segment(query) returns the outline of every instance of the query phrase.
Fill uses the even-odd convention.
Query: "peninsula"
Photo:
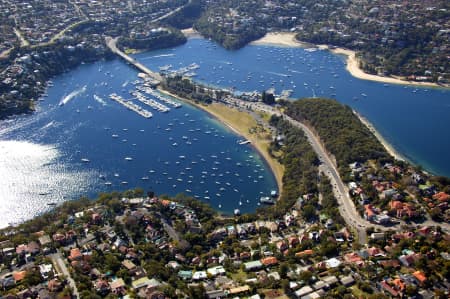
[[[32,0],[21,3],[8,0],[0,4],[4,36],[0,40],[0,118],[32,110],[38,97],[45,94],[51,78],[85,63],[119,57],[142,73],[139,80],[122,83],[122,94],[130,93],[165,116],[171,110],[156,100],[161,95],[174,97],[207,112],[244,139],[232,142],[247,158],[248,143],[255,147],[271,168],[280,190],[256,195],[257,202],[247,202],[258,207],[254,213],[242,213],[237,207],[231,215],[220,214],[198,196],[189,189],[175,196],[157,194],[152,186],[123,190],[128,182],[121,179],[121,190],[102,193],[95,199],[84,198],[49,203],[48,211],[32,219],[0,230],[0,297],[10,299],[33,298],[108,298],[135,298],[154,299],[177,298],[328,298],[332,299],[449,298],[450,280],[450,178],[430,174],[400,158],[388,145],[365,118],[337,100],[313,96],[292,101],[286,96],[277,96],[273,90],[237,93],[234,88],[220,88],[192,79],[196,75],[190,70],[201,67],[194,63],[184,72],[159,72],[127,54],[136,50],[155,49],[183,44],[186,40],[180,28],[192,36],[197,32],[229,49],[237,49],[251,42],[294,47],[313,47],[297,40],[307,41],[347,57],[347,69],[357,78],[389,83],[434,86],[448,84],[448,5],[441,1],[286,1],[214,0],[48,1]],[[218,190],[232,189],[231,181],[201,181],[188,173],[201,160],[207,166],[201,174],[216,177],[215,166],[233,160],[222,152],[225,161],[198,159],[187,161],[179,143],[193,148],[190,133],[168,136],[169,132],[186,124],[176,117],[165,129],[158,126],[153,135],[139,135],[149,132],[152,113],[112,92],[111,98],[131,110],[129,119],[116,110],[112,122],[132,124],[135,116],[140,127],[114,129],[125,135],[136,129],[140,141],[151,140],[141,151],[146,155],[160,147],[169,160],[175,152],[185,177],[170,177],[169,173],[146,169],[141,181],[148,182],[150,174],[180,182],[189,177],[189,184],[215,185]],[[110,131],[105,140],[116,142],[121,151],[137,152],[137,144]],[[76,126],[91,120],[94,109],[89,104],[84,111],[73,111]],[[45,129],[59,126],[56,117],[47,123],[38,118],[37,134],[53,135]],[[105,175],[90,169],[100,183],[111,186]],[[243,171],[225,172],[216,175],[244,178]],[[194,119],[184,112],[176,116],[198,124],[205,118]],[[91,157],[83,156],[77,162],[85,167],[94,163]],[[211,147],[221,148],[224,136],[217,134]],[[49,107],[67,113],[71,102]],[[249,165],[251,182],[262,168]],[[128,165],[137,161],[127,154],[119,159]],[[197,137],[215,135],[199,128]],[[107,103],[99,96],[93,95],[98,105]],[[110,72],[99,69],[101,76],[114,77]],[[95,148],[105,141],[89,139]],[[161,136],[170,141],[167,146],[160,146]],[[52,163],[61,164],[54,149]],[[157,155],[158,164],[172,165]],[[140,90],[125,90],[130,82]],[[70,154],[80,154],[80,150],[70,147]],[[156,97],[151,102],[143,92]],[[167,97],[173,107],[182,107]],[[281,74],[281,82],[292,75]],[[112,128],[104,127],[99,130],[107,133]],[[44,167],[38,158],[38,167]]]

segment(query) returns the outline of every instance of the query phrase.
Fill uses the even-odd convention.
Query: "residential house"
[[[364,205],[364,210],[365,208],[364,214],[364,218],[369,221],[375,221],[376,217],[376,214],[374,210],[372,205],[370,204],[366,204],[368,205]]]
[[[282,240],[276,243],[276,245],[277,249],[281,252],[286,251],[284,250],[288,249],[288,245],[286,241]]]
[[[83,256],[79,248],[74,248],[70,250],[70,254],[68,258],[71,262],[73,261],[77,261],[82,260]]]
[[[215,266],[217,267],[208,268],[207,271],[208,274],[214,277],[219,275],[223,275],[227,273],[226,272],[225,269],[221,266]]]
[[[311,249],[306,249],[308,250],[304,250],[296,253],[295,256],[298,257],[302,258],[303,257],[309,256],[314,254],[314,251]]]
[[[379,194],[380,199],[387,199],[392,198],[393,195],[397,193],[397,190],[393,189],[387,189],[383,191],[382,191],[380,195]]]
[[[41,275],[44,279],[48,279],[49,277],[53,272],[53,268],[52,264],[42,264],[40,265],[39,266],[39,270],[41,274]]]
[[[193,280],[203,280],[207,278],[207,274],[206,271],[198,271],[194,272],[194,273],[192,277]]]
[[[145,289],[145,291],[152,291],[156,290],[160,285],[161,287],[161,283],[155,279],[150,279],[147,277],[141,277],[141,278],[134,280],[131,283],[133,289],[138,292],[142,289]]]
[[[276,257],[272,256],[271,256],[269,257],[268,257],[261,259],[261,262],[264,266],[268,267],[273,266],[278,264],[278,261]]]
[[[410,217],[408,218],[415,217],[417,214],[415,208],[411,203],[407,203],[396,200],[392,200],[389,205],[391,211],[395,213],[397,218],[401,218],[405,216]]]
[[[178,277],[184,280],[191,280],[193,275],[192,271],[188,270],[182,270],[178,272]]]
[[[264,266],[263,265],[261,261],[252,261],[250,262],[244,263],[244,267],[245,271],[255,271],[260,269]]]
[[[94,287],[97,293],[98,293],[103,296],[105,296],[109,293],[111,289],[109,284],[106,280],[102,279],[98,279],[98,280],[94,282]]]
[[[236,288],[231,288],[228,290],[228,294],[232,297],[239,296],[237,295],[242,295],[249,292],[250,291],[250,287],[247,285],[243,285],[245,286],[234,287]]]
[[[358,266],[363,266],[364,264],[364,262],[360,255],[359,255],[355,252],[351,252],[353,253],[349,253],[345,254],[343,258],[345,262],[350,264],[354,264]]]
[[[413,272],[412,274],[417,281],[419,285],[423,285],[427,280],[427,278],[424,272],[418,270],[418,271]]]
[[[57,292],[62,290],[63,286],[61,282],[56,278],[54,278],[49,281],[47,285],[49,291],[52,292]]]
[[[122,278],[118,278],[118,279],[113,280],[110,284],[111,291],[115,294],[119,296],[120,296],[124,295],[126,291],[126,287],[125,283]]]
[[[346,287],[348,287],[354,284],[355,282],[354,278],[350,275],[342,277],[340,279],[341,284]]]
[[[12,275],[16,284],[20,282],[25,278],[27,271],[23,270],[24,271],[17,271],[13,272],[13,275]]]
[[[422,255],[412,252],[414,253],[406,254],[408,255],[402,254],[404,255],[399,256],[398,260],[405,266],[408,267],[412,266],[421,256]]]

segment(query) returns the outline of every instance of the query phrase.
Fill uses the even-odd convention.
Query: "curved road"
[[[332,185],[334,194],[339,204],[339,210],[346,223],[358,233],[358,242],[363,245],[367,243],[367,236],[366,229],[372,227],[380,231],[401,230],[401,224],[385,226],[370,222],[362,218],[357,211],[353,201],[349,195],[348,189],[342,180],[331,158],[320,142],[318,138],[307,126],[279,111],[271,106],[261,103],[247,102],[235,99],[227,99],[225,102],[238,106],[245,109],[250,109],[270,114],[274,114],[282,117],[293,125],[303,130],[314,150],[322,163],[319,167],[319,171],[323,173],[329,178]],[[420,225],[427,226],[440,226],[446,233],[450,232],[450,226],[445,223],[438,223],[428,219]]]

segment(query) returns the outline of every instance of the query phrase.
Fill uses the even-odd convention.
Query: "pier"
[[[156,110],[160,111],[161,112],[168,112],[171,110],[168,107],[154,100],[146,98],[143,94],[138,91],[134,91],[130,93],[137,98],[137,100],[151,107]]]
[[[147,94],[155,97],[161,101],[175,108],[180,108],[181,106],[182,105],[176,102],[166,97],[165,97],[160,94],[156,92],[151,88],[147,86],[137,86],[136,89],[143,92],[147,93]]]
[[[133,111],[146,118],[150,118],[154,115],[152,113],[144,109],[138,105],[130,101],[127,101],[125,100],[120,96],[114,93],[110,95],[110,99],[115,101],[119,103],[128,109]]]
[[[158,85],[162,80],[163,79],[160,74],[154,72],[142,64],[126,54],[119,49],[117,47],[117,43],[118,37],[114,38],[110,37],[105,37],[105,40],[107,45],[113,53],[117,54],[127,62],[135,67],[140,71],[146,74],[151,77],[155,81],[155,85]]]

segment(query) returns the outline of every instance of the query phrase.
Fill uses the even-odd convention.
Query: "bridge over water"
[[[117,48],[117,43],[118,37],[114,38],[110,37],[105,37],[105,40],[107,45],[111,50],[111,51],[119,56],[127,62],[135,67],[140,71],[148,75],[153,79],[159,82],[163,80],[162,76],[158,73],[153,71],[139,62],[135,59],[124,53],[124,52]]]

